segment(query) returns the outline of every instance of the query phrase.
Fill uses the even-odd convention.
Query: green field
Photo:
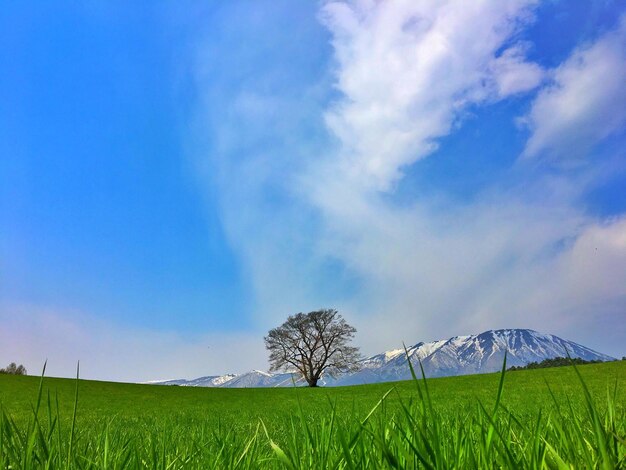
[[[582,366],[508,372],[500,389],[501,373],[436,379],[414,381],[338,388],[240,389],[217,389],[158,386],[47,378],[41,383],[40,378],[0,375],[0,468],[52,467],[93,468],[470,468],[499,466],[509,468],[623,468],[626,464],[626,361]]]

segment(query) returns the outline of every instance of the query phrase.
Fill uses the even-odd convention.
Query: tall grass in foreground
[[[503,401],[506,362],[504,363],[494,404],[475,401],[461,416],[434,404],[422,370],[422,379],[418,379],[411,365],[415,394],[410,400],[400,399],[400,407],[387,408],[388,397],[396,392],[392,387],[366,416],[341,415],[330,398],[325,409],[314,415],[305,412],[303,405],[296,408],[292,417],[277,427],[264,422],[244,423],[237,429],[193,416],[163,419],[153,417],[128,419],[116,416],[80,422],[80,383],[77,379],[72,417],[61,416],[57,397],[43,391],[43,376],[29,420],[17,423],[6,410],[0,408],[0,468],[96,468],[111,469],[134,468],[174,469],[179,468],[262,468],[335,469],[424,468],[433,469],[498,468],[599,468],[603,469],[626,468],[626,413],[617,399],[617,385],[601,400],[594,400],[578,370],[574,367],[584,396],[583,403],[560,399],[552,393],[553,407],[528,413],[506,408]]]

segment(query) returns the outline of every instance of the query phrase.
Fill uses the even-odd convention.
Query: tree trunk
[[[308,386],[311,387],[317,387],[317,385],[318,379],[316,378],[309,378],[311,379],[307,379]]]

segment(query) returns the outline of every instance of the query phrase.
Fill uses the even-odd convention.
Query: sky
[[[79,360],[84,379],[139,381],[235,373],[268,368],[262,336],[294,313],[334,307],[357,329],[355,342],[365,356],[409,344],[502,328],[529,328],[568,339],[616,357],[626,356],[626,8],[620,0],[461,0],[197,1],[181,2],[11,2],[0,10],[0,323],[0,363],[22,362],[31,373],[39,373],[47,359],[47,375],[72,377]]]

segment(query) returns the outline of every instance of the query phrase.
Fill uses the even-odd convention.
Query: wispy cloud
[[[284,2],[273,10],[258,2],[217,9],[208,35],[200,43],[194,71],[198,93],[193,128],[185,137],[211,204],[218,204],[221,224],[254,298],[249,333],[217,332],[192,336],[112,324],[83,313],[23,304],[0,305],[0,357],[23,361],[33,373],[47,356],[51,374],[71,376],[76,360],[81,358],[85,378],[143,380],[235,372],[266,366],[262,335],[290,314],[324,306],[337,307],[359,330],[358,343],[370,354],[408,342],[435,339],[500,327],[529,327],[557,334],[613,355],[623,355],[626,319],[626,215],[605,218],[589,211],[584,202],[589,180],[594,184],[608,171],[598,157],[578,172],[563,171],[560,165],[547,167],[544,156],[561,161],[593,156],[594,146],[608,136],[620,134],[626,124],[626,23],[573,50],[562,64],[550,70],[528,59],[533,47],[520,33],[535,20],[537,0],[404,0],[388,1],[324,1],[317,13],[323,27],[311,26],[312,4]],[[465,124],[467,116],[506,100],[524,100],[529,137],[522,157],[502,179],[492,180],[465,200],[446,196],[444,188],[435,197],[416,190],[412,198],[397,195],[409,171],[419,175],[428,159],[440,159],[439,146]],[[462,164],[471,154],[447,155]]]
[[[501,2],[476,2],[461,5],[455,1],[329,2],[323,7],[321,17],[332,33],[337,67],[337,87],[343,96],[326,114],[329,127],[341,142],[338,170],[361,186],[387,190],[402,176],[402,168],[432,153],[437,147],[437,139],[448,134],[468,106],[499,99],[534,88],[541,80],[543,70],[536,64],[525,61],[523,43],[514,43],[514,33],[532,19],[532,0],[514,0]]]
[[[623,317],[626,306],[624,287],[618,283],[600,283],[596,279],[619,279],[626,270],[623,217],[606,220],[588,213],[580,202],[586,188],[570,176],[517,167],[510,181],[494,181],[468,201],[420,196],[411,201],[396,202],[395,189],[409,167],[416,172],[424,158],[435,158],[439,142],[460,127],[467,112],[524,93],[530,93],[546,81],[546,70],[525,58],[529,44],[517,40],[517,33],[533,20],[534,1],[432,2],[325,2],[319,16],[331,35],[334,57],[331,68],[336,94],[329,102],[323,84],[307,81],[295,95],[281,94],[277,87],[257,86],[244,91],[263,100],[278,100],[280,112],[263,107],[243,108],[212,125],[211,131],[223,137],[220,156],[203,156],[218,164],[223,178],[220,188],[224,222],[248,272],[257,297],[256,314],[260,330],[284,319],[287,314],[326,305],[338,307],[360,329],[359,343],[371,354],[407,341],[427,340],[499,327],[528,327],[553,332],[615,355],[626,332],[623,321],[609,330],[602,324]],[[323,115],[331,140],[322,138],[314,122]],[[266,132],[254,144],[257,128],[248,124],[255,119]],[[239,104],[243,90],[226,99]],[[540,88],[538,101],[551,88]],[[247,142],[244,153],[237,136]],[[206,110],[216,101],[206,98]],[[265,146],[273,137],[281,143]],[[598,105],[613,108],[613,101]],[[470,157],[459,153],[459,161]]]
[[[586,156],[595,143],[623,128],[626,122],[626,14],[621,20],[617,29],[605,34],[594,42],[580,47],[562,64],[551,72],[551,83],[539,92],[525,120],[531,132],[523,157],[530,158],[545,154],[554,159],[572,162]]]
[[[448,2],[329,2],[322,7],[321,18],[332,34],[335,59],[335,86],[341,95],[324,111],[328,128],[337,141],[315,156],[301,151],[301,165],[288,167],[278,164],[279,185],[289,198],[288,209],[258,212],[271,218],[252,233],[239,233],[237,240],[247,249],[247,262],[256,267],[252,277],[260,298],[259,314],[267,324],[287,313],[333,301],[359,327],[362,346],[371,353],[409,341],[425,340],[497,327],[529,327],[561,334],[611,353],[625,332],[620,326],[607,333],[600,320],[612,319],[626,308],[623,286],[597,283],[597,277],[620,278],[625,270],[623,237],[626,227],[623,219],[604,221],[586,213],[578,202],[585,189],[563,176],[544,176],[518,168],[517,185],[497,181],[471,201],[461,202],[423,196],[409,204],[394,203],[393,192],[405,169],[434,154],[439,141],[461,125],[465,111],[472,106],[486,106],[516,94],[533,90],[546,78],[543,68],[523,58],[528,44],[515,41],[517,31],[532,20],[533,2],[483,2],[459,5]],[[333,295],[319,290],[325,276],[341,284],[351,278],[349,291]],[[261,193],[257,192],[246,202],[261,209]],[[589,249],[589,240],[597,240],[604,255]],[[596,276],[591,276],[584,266],[592,264]],[[330,264],[336,272],[323,269]]]

